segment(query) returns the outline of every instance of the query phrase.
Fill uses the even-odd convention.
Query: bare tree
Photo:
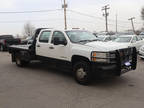
[[[144,21],[144,8],[142,8],[141,15],[141,16]]]
[[[25,38],[26,37],[33,36],[35,28],[30,22],[27,22],[24,26],[23,34]]]

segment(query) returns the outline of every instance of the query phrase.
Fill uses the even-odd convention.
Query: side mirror
[[[61,41],[58,37],[54,37],[53,41],[54,45],[60,45],[60,44],[65,46],[66,44],[67,46],[67,42],[65,41]]]

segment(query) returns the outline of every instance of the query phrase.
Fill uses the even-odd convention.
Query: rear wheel
[[[0,51],[4,51],[4,49],[3,45],[0,45]]]
[[[80,62],[76,62],[73,67],[74,75],[76,81],[80,84],[85,85],[89,84],[91,80],[91,76],[90,67],[89,63],[85,61],[78,61]]]
[[[28,65],[29,63],[29,61],[27,61],[21,60],[19,56],[18,55],[15,57],[16,63],[16,64],[18,67],[22,67]]]

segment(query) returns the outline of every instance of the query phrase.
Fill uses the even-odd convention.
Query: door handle
[[[40,47],[40,45],[37,45],[37,47]]]
[[[53,49],[55,48],[51,46],[50,48],[49,46],[49,49]]]

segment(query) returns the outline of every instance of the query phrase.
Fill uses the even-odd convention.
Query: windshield
[[[119,37],[113,41],[116,42],[122,42],[126,43],[130,42],[131,38],[132,37]]]
[[[66,33],[72,42],[76,43],[79,42],[85,42],[95,40],[97,40],[96,36],[89,32],[85,31],[66,31]]]
[[[26,40],[31,40],[32,39],[31,35],[30,37],[27,37]]]

